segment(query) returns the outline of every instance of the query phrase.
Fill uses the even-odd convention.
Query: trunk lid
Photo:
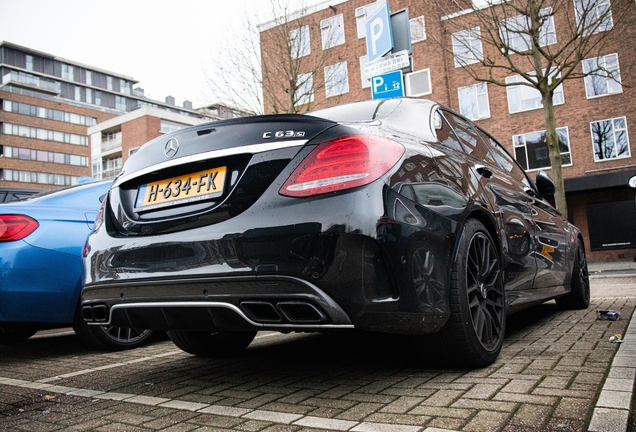
[[[240,214],[252,205],[285,169],[300,150],[314,137],[337,124],[332,121],[301,115],[268,115],[213,122],[186,128],[158,138],[146,144],[127,160],[110,193],[108,203],[113,228],[122,235],[145,235],[177,231],[220,222]]]

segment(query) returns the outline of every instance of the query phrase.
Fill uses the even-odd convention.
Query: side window
[[[445,111],[444,110],[443,115],[447,120],[461,141],[465,146],[465,152],[471,154],[474,150],[476,148],[478,139],[476,133],[469,123],[462,119],[449,112]]]
[[[495,164],[487,146],[479,135],[477,129],[473,126],[471,122],[449,112],[444,112],[444,115],[451,125],[464,146],[465,152],[480,160],[491,164]]]
[[[527,187],[532,187],[530,182],[525,174],[525,173],[517,163],[499,143],[480,129],[476,128],[482,138],[488,145],[490,147],[489,152],[492,158],[498,166],[512,177],[523,184]]]
[[[454,132],[446,120],[440,113],[440,111],[436,111],[434,115],[435,117],[435,130],[438,140],[444,145],[453,149],[460,151],[464,151],[458,137]]]

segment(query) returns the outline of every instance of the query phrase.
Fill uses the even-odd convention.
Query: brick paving
[[[609,273],[594,273],[592,306],[585,311],[559,311],[552,302],[509,316],[507,336],[499,359],[490,367],[473,370],[445,369],[420,363],[404,338],[370,336],[261,333],[250,347],[238,357],[222,359],[202,359],[180,352],[170,341],[159,341],[136,350],[114,353],[86,351],[73,335],[35,338],[21,344],[0,346],[0,429],[10,431],[116,431],[314,431],[323,430],[373,432],[378,431],[430,432],[453,431],[626,431],[636,372],[636,347],[629,337],[636,334],[636,320],[630,320],[636,307],[636,275]],[[595,309],[620,309],[624,318],[619,321],[597,321]],[[610,336],[619,333],[625,336],[624,344],[609,343]]]

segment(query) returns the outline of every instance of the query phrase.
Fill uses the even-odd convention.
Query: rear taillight
[[[106,203],[106,197],[104,197],[101,203],[101,205],[97,215],[93,226],[93,230],[94,232],[98,230],[102,225],[104,220],[104,214]]]
[[[398,162],[405,152],[404,146],[387,138],[363,135],[355,135],[333,139],[318,145],[301,163],[294,171],[279,191],[283,195],[294,197],[306,197],[354,188],[371,183],[385,174]]]
[[[21,215],[3,214],[5,215],[0,215],[0,242],[8,242],[20,240],[26,237],[39,227],[39,223],[35,220],[27,216]]]

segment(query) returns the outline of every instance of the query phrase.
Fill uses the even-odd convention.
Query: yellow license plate
[[[145,210],[206,200],[218,197],[223,194],[227,168],[225,167],[219,167],[182,176],[145,184],[140,186],[138,192],[135,207],[138,210]]]

